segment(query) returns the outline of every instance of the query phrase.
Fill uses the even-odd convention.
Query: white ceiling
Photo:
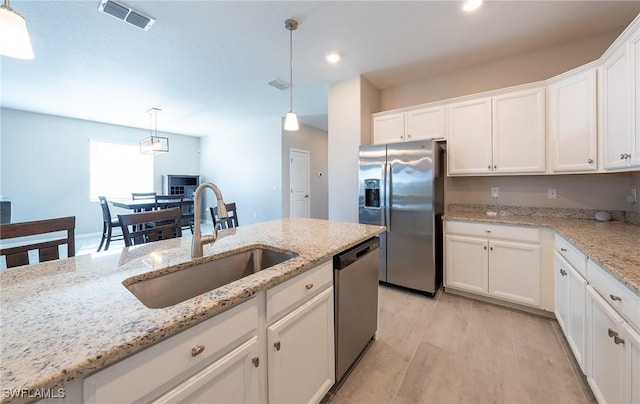
[[[474,14],[462,13],[459,1],[121,1],[126,5],[156,19],[156,23],[146,32],[98,11],[99,1],[39,1],[13,0],[10,6],[26,18],[36,58],[29,62],[1,57],[1,106],[142,128],[149,128],[148,108],[159,107],[158,130],[197,136],[225,133],[226,123],[258,121],[283,116],[289,109],[289,95],[266,84],[273,79],[289,80],[289,32],[283,26],[287,18],[297,18],[300,27],[293,33],[294,81],[294,109],[306,124],[326,129],[328,88],[330,83],[362,74],[380,89],[450,70],[463,68],[515,54],[574,40],[627,25],[640,11],[640,1],[488,1]],[[323,60],[327,51],[338,51],[344,56],[340,65],[330,65]]]

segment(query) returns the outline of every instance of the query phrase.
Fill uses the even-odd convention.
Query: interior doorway
[[[310,151],[291,148],[289,153],[290,161],[290,217],[310,217],[310,202],[311,198],[310,191]]]

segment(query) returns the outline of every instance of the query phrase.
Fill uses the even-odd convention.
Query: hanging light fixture
[[[0,55],[6,56],[19,59],[33,59],[34,56],[25,20],[22,16],[14,11],[10,6],[10,0],[4,0],[4,4],[0,6]]]
[[[295,131],[299,130],[299,126],[297,116],[295,112],[293,112],[293,72],[292,49],[292,32],[297,29],[298,25],[297,21],[293,19],[287,19],[285,22],[285,28],[289,30],[290,34],[290,111],[286,115],[284,127],[285,131]]]
[[[154,107],[146,111],[149,113],[150,121],[150,136],[139,141],[140,147],[140,152],[147,154],[155,154],[169,151],[169,141],[167,137],[157,136],[157,112],[162,110]]]

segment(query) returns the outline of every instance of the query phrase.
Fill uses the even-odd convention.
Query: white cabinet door
[[[492,112],[491,97],[450,104],[448,108],[448,160],[449,174],[455,175],[460,174],[487,174],[492,172]]]
[[[253,338],[196,374],[169,392],[153,402],[158,403],[201,403],[205,404],[220,403],[258,403],[258,382],[259,374],[258,367],[260,363],[258,353],[257,336]]]
[[[557,320],[566,337],[569,331],[568,322],[568,303],[569,305],[568,275],[566,261],[556,252],[555,257],[554,275],[555,283],[555,301],[554,312]]]
[[[445,138],[445,106],[439,106],[437,107],[425,108],[408,111],[405,113],[406,121],[406,135],[405,140],[409,141],[439,138]]]
[[[640,166],[640,29],[638,29],[630,40],[630,50],[633,61],[633,69],[635,74],[632,77],[633,85],[634,89],[632,115],[634,117],[632,133],[635,132],[635,136],[632,140],[632,153],[630,165],[635,166]]]
[[[627,168],[632,157],[631,153],[633,130],[633,103],[632,72],[632,62],[627,47],[623,47],[605,61],[602,70],[602,107],[604,154],[604,167],[608,169]]]
[[[489,295],[502,299],[531,306],[540,307],[541,297],[541,275],[540,264],[541,256],[540,245],[514,242],[489,240]]]
[[[549,131],[550,147],[550,168],[552,172],[585,172],[597,170],[597,156],[596,85],[596,70],[590,70],[576,75],[551,85],[548,90]]]
[[[545,169],[545,136],[546,132],[545,119],[545,88],[521,91],[493,97],[493,173],[543,173]]]
[[[445,286],[486,295],[488,292],[488,243],[486,239],[454,235],[446,235],[446,257]]]
[[[405,127],[405,120],[404,113],[398,113],[394,114],[379,116],[373,118],[373,144],[381,144],[399,142],[404,141]]]
[[[333,286],[325,290],[277,322],[267,328],[268,368],[268,387],[269,403],[318,403],[335,382]]]
[[[622,319],[598,294],[593,288],[587,285],[587,316],[588,320],[587,341],[587,380],[596,398],[600,404],[611,403],[623,403],[627,402],[624,390],[624,369],[625,357],[624,344],[619,340],[622,335]]]
[[[640,335],[633,330],[630,325],[624,322],[623,327],[625,331],[625,345],[628,352],[627,356],[626,373],[627,374],[625,379],[626,383],[625,391],[629,394],[630,400],[627,400],[631,403],[640,403]]]
[[[571,265],[567,265],[568,283],[567,287],[568,295],[568,308],[567,315],[568,325],[567,340],[582,371],[585,372],[584,354],[585,350],[586,328],[586,317],[585,313],[586,297],[586,281]]]

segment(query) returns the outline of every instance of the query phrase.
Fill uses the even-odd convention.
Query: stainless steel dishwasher
[[[375,335],[377,328],[379,251],[379,237],[374,237],[334,257],[334,268],[335,352],[336,382],[339,382],[364,351],[370,341]]]

